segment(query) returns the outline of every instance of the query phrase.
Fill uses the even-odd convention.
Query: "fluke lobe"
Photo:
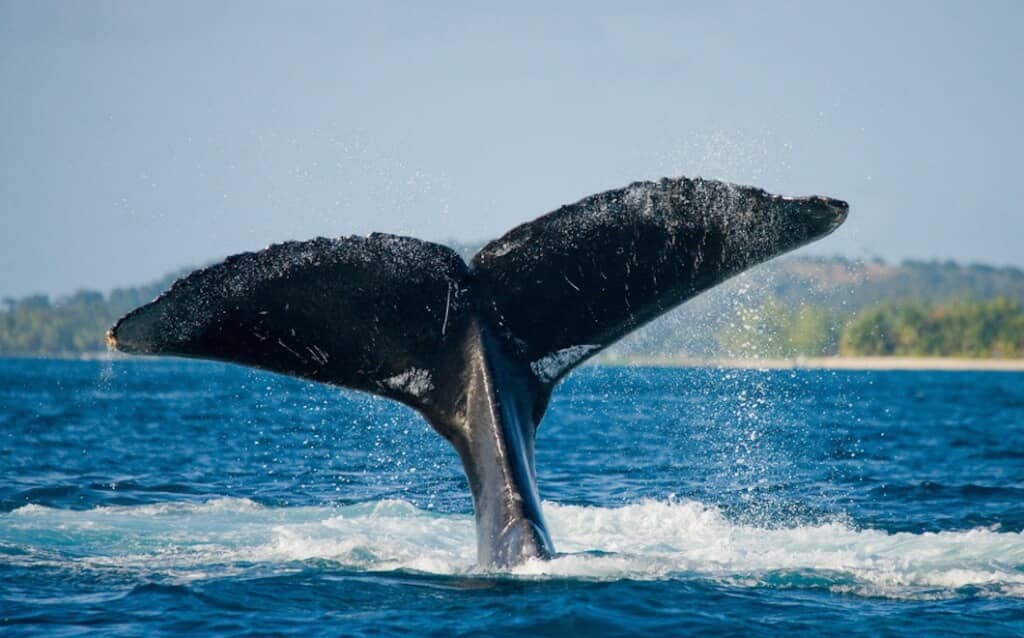
[[[555,385],[574,367],[633,330],[701,292],[754,265],[829,234],[847,218],[847,203],[823,197],[782,198],[754,188],[700,179],[668,178],[593,195],[515,228],[485,246],[467,265],[451,248],[415,239],[384,234],[277,244],[260,251],[240,254],[180,279],[163,295],[123,317],[108,331],[108,342],[120,351],[222,360],[377,394],[412,406],[457,449],[473,494],[480,565],[504,567],[555,552],[541,510],[534,465],[534,437]]]

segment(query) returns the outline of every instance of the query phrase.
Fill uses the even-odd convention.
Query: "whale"
[[[849,204],[827,196],[784,197],[757,188],[698,178],[681,177],[639,182],[590,196],[518,226],[485,245],[468,263],[449,247],[408,237],[386,234],[291,241],[236,255],[183,277],[153,301],[126,314],[106,333],[109,346],[126,353],[201,358],[233,363],[378,395],[411,406],[452,446],[462,461],[472,497],[477,534],[477,561],[482,568],[506,568],[556,555],[543,515],[534,458],[535,438],[555,386],[572,370],[630,332],[719,283],[755,265],[830,234],[846,220]]]

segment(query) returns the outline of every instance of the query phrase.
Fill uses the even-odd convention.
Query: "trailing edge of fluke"
[[[542,515],[534,468],[534,437],[556,383],[577,365],[641,325],[745,269],[831,233],[847,218],[848,204],[828,197],[778,197],[759,189],[703,179],[668,178],[595,194],[517,227],[485,246],[467,265],[451,248],[411,238],[383,234],[284,243],[230,257],[221,263],[189,274],[152,302],[127,314],[108,331],[108,344],[124,352],[221,360],[377,394],[413,406],[456,449],[463,463],[473,495],[480,565],[505,567],[555,551]]]

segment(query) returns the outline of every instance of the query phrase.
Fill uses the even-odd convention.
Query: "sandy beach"
[[[606,365],[630,365],[664,367],[709,367],[776,370],[783,369],[890,370],[966,370],[1019,372],[1024,371],[1024,359],[953,358],[943,357],[839,357],[757,358],[717,358],[709,359],[672,356],[653,356],[651,357],[605,358],[597,362]]]
[[[798,369],[877,370],[923,370],[1024,372],[1024,358],[1012,359],[939,357],[846,357],[840,356],[822,357],[774,358],[704,358],[668,355],[670,356],[637,356],[621,357],[599,356],[589,362],[590,365],[670,367],[694,368],[699,367],[775,370]],[[99,361],[145,359],[150,357],[130,356],[114,351],[59,355],[20,357],[6,357],[13,358]]]

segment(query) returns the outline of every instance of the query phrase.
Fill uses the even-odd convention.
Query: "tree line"
[[[720,353],[726,356],[752,356],[793,358],[803,356],[898,356],[919,357],[1024,358],[1024,309],[1020,303],[1001,296],[991,300],[975,301],[963,300],[947,304],[938,304],[915,301],[887,302],[850,313],[839,313],[815,306],[788,307],[775,300],[755,309],[741,310],[741,319],[720,332],[718,342]]]
[[[53,301],[49,296],[37,294],[17,299],[4,297],[0,311],[0,356],[63,356],[99,353],[106,350],[105,338],[106,330],[119,318],[132,309],[152,299],[178,277],[177,273],[146,286],[116,289],[107,295],[96,291],[82,291]]]
[[[723,286],[615,346],[615,356],[658,354],[720,357],[877,356],[1024,357],[1023,273],[1017,270],[916,262],[888,268],[887,272],[849,284],[852,265],[842,259],[783,261],[780,271],[764,278],[754,294],[740,294],[747,286],[743,281]],[[107,295],[87,290],[55,301],[44,295],[3,299],[0,308],[0,356],[65,356],[104,352],[106,331],[119,317],[165,290],[185,270],[143,287],[117,289]],[[810,272],[820,284],[813,285],[803,278]]]

